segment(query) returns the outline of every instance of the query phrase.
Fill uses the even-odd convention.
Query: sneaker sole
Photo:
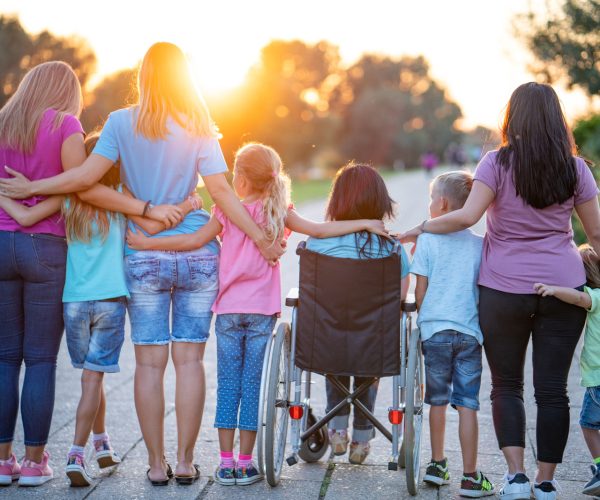
[[[70,481],[70,485],[73,487],[86,487],[91,485],[92,481],[91,477],[83,470],[77,466],[67,466],[66,470],[66,474]]]
[[[263,476],[262,475],[258,475],[251,478],[243,479],[237,479],[235,480],[235,484],[239,486],[245,486],[253,484],[262,480],[263,480]]]
[[[480,498],[493,495],[496,494],[494,490],[490,491],[476,490],[472,490],[460,489],[459,491],[459,495],[463,497],[474,498]]]
[[[423,479],[423,481],[429,484],[436,486],[441,486],[450,484],[450,480],[444,479],[436,476],[426,475],[425,475]]]
[[[499,492],[498,497],[502,500],[527,500],[532,499],[533,495],[530,489],[526,492],[519,492],[515,493],[501,494]]]
[[[585,488],[582,491],[583,494],[593,496],[600,496],[600,484],[596,484],[591,487]]]
[[[236,479],[234,478],[228,479],[220,478],[217,476],[213,476],[214,481],[221,485],[226,486],[231,486],[236,484]]]
[[[114,456],[116,455],[109,453],[103,455],[101,454],[96,455],[96,459],[98,464],[100,468],[105,468],[120,464],[121,462],[120,458]]]
[[[21,476],[18,481],[18,485],[24,487],[34,487],[39,486],[53,479],[53,476]]]
[[[11,476],[9,475],[0,475],[0,486],[7,486],[11,485],[14,481],[18,480],[20,476],[20,474],[15,474]]]
[[[351,456],[349,458],[349,463],[355,465],[362,465],[365,461],[367,457],[366,454],[365,456],[360,458],[356,458]]]

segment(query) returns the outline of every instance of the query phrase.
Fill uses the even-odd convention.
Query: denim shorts
[[[180,342],[203,343],[208,340],[212,314],[211,309],[218,291],[218,269],[219,255],[205,248],[188,252],[143,251],[127,256],[125,260],[126,279],[130,295],[128,302],[128,308],[131,325],[131,335],[133,343],[137,345],[164,345],[170,342]]]
[[[124,341],[124,332],[126,308],[125,298],[112,301],[96,301],[70,302],[64,303],[63,312],[67,344],[72,364],[76,368],[82,368],[93,371],[111,373],[120,372],[118,363],[121,349]]]
[[[479,410],[479,395],[482,367],[482,348],[475,337],[452,330],[445,330],[436,333],[429,339],[422,343],[423,352],[425,361],[426,383],[425,402],[433,406],[442,406],[450,403],[454,408],[458,406],[468,408],[476,411]]]
[[[583,401],[580,416],[580,426],[586,428],[597,430],[600,430],[600,386],[588,387],[586,390]]]

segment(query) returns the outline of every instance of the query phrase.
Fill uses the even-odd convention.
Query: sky
[[[229,89],[241,83],[248,69],[257,62],[261,48],[272,39],[300,39],[312,43],[325,39],[339,46],[344,64],[351,64],[366,52],[397,56],[423,54],[430,63],[432,75],[445,86],[451,98],[458,102],[464,113],[463,129],[480,124],[497,128],[505,104],[516,86],[534,78],[527,71],[528,53],[512,34],[511,21],[515,13],[522,12],[530,5],[535,9],[543,9],[544,0],[371,0],[367,2],[355,0],[212,0],[208,2],[197,0],[104,0],[100,3],[65,0],[0,0],[0,14],[18,14],[27,31],[36,32],[46,29],[58,35],[78,35],[88,40],[98,57],[97,78],[122,68],[135,66],[151,44],[157,41],[169,41],[180,45],[189,58],[200,86],[207,94]],[[568,118],[572,120],[585,113],[588,102],[580,92],[568,92],[557,85]]]

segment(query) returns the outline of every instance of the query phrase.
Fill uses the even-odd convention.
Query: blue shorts
[[[436,333],[429,339],[421,343],[425,360],[426,384],[425,402],[433,406],[442,406],[450,403],[454,408],[458,406],[479,411],[479,393],[481,381],[482,363],[482,349],[476,338],[466,334],[452,330],[445,330]]]
[[[128,307],[131,325],[131,335],[133,343],[137,345],[164,345],[170,342],[180,342],[203,343],[208,340],[212,315],[211,308],[218,292],[218,269],[219,255],[205,248],[188,252],[175,252],[143,251],[127,256],[125,260],[126,278],[130,296]]]
[[[588,387],[586,390],[583,401],[580,416],[580,426],[586,428],[596,430],[600,430],[600,386]]]
[[[125,298],[114,301],[98,301],[68,302],[63,304],[63,312],[67,344],[72,364],[76,368],[82,368],[93,371],[111,373],[120,372],[118,363],[121,349],[124,341],[124,332],[126,308]]]

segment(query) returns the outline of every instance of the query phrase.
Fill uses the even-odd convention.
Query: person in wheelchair
[[[394,217],[394,203],[389,194],[384,181],[376,169],[368,165],[351,163],[339,169],[334,180],[326,212],[326,219],[330,221],[339,221],[363,219],[385,219]],[[325,238],[308,238],[306,246],[307,250],[335,257],[358,259],[368,259],[388,257],[394,249],[394,242],[380,235],[362,231],[342,236]],[[375,436],[374,425],[359,411],[354,412],[352,440],[350,444],[349,462],[355,464],[362,464],[368,456],[370,449],[369,441]],[[329,440],[335,455],[340,456],[346,454],[349,442],[348,431],[350,404],[329,422]],[[327,413],[346,397],[331,383],[326,380]],[[409,284],[409,262],[406,252],[402,248],[401,257],[402,301],[406,296]],[[358,399],[372,412],[375,405],[378,385],[376,382]],[[350,377],[337,377],[346,387],[350,387]],[[354,389],[366,380],[360,377],[354,377]]]
[[[418,309],[418,321],[425,361],[426,385],[425,403],[431,405],[429,416],[432,457],[423,480],[438,487],[449,483],[448,462],[444,455],[445,420],[448,402],[459,412],[459,436],[463,459],[463,474],[460,491],[461,496],[477,498],[494,494],[494,486],[477,468],[479,391],[481,382],[483,337],[480,329],[478,315],[478,289],[477,285],[483,242],[483,238],[467,230],[445,235],[424,234],[419,237],[410,272],[417,276],[415,295]],[[473,182],[472,175],[462,171],[443,173],[435,178],[431,186],[430,216],[434,218],[462,207],[470,193]]]

